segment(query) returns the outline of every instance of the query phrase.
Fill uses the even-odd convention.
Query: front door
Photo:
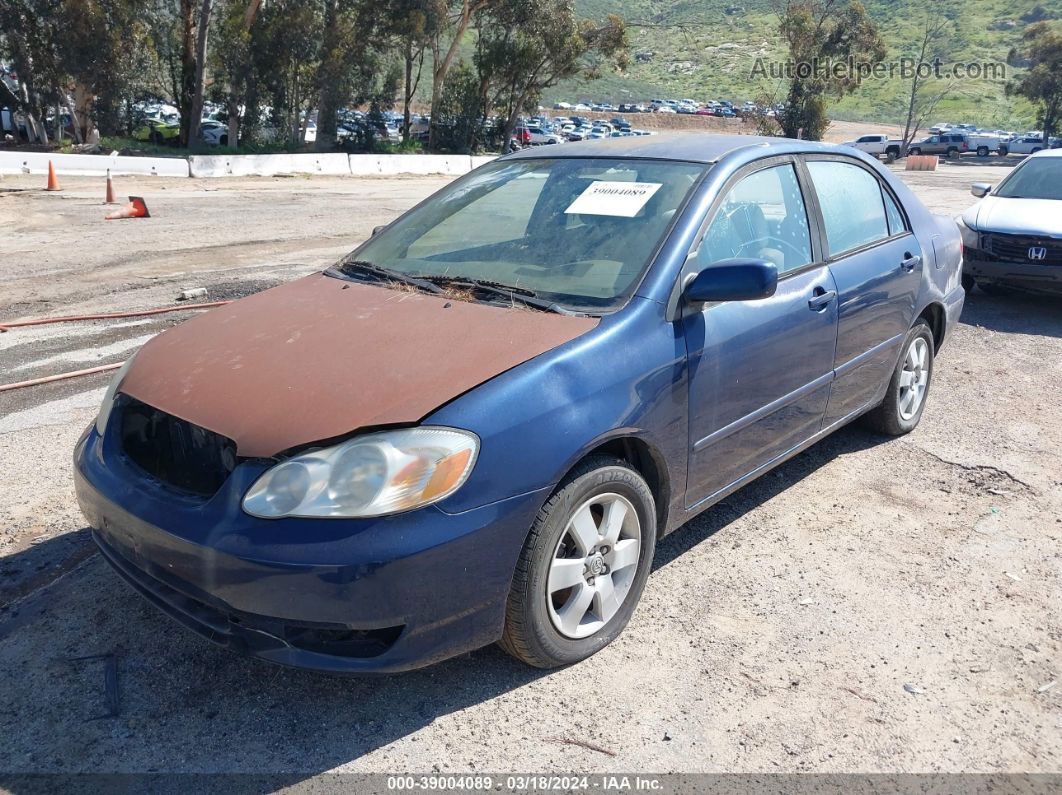
[[[818,432],[827,403],[833,367],[837,325],[836,287],[828,266],[819,261],[817,239],[814,246],[802,190],[793,161],[776,159],[739,177],[718,205],[696,250],[694,269],[699,271],[721,260],[735,257],[765,259],[777,264],[780,278],[775,296],[767,299],[710,304],[683,319],[689,365],[689,408],[690,452],[687,505],[692,507],[751,475]]]
[[[924,255],[892,193],[869,169],[845,159],[809,159],[806,164],[818,201],[825,234],[828,258],[838,294],[838,332],[834,382],[830,396],[825,425],[832,425],[867,406],[881,396],[897,362],[900,347],[914,319],[915,305],[921,283]]]

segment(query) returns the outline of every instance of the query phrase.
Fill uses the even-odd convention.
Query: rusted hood
[[[346,281],[317,274],[207,312],[147,342],[122,381],[121,391],[147,404],[233,439],[241,456],[270,456],[295,446],[339,436],[364,427],[417,421],[440,405],[500,373],[587,332],[597,324],[596,319],[490,306]]]

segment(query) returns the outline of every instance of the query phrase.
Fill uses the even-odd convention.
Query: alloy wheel
[[[601,630],[619,610],[628,596],[637,571],[641,548],[641,524],[636,510],[630,501],[615,492],[593,496],[574,511],[555,548],[548,575],[545,595],[549,614],[554,628],[568,638],[585,638]]]
[[[917,414],[923,402],[929,380],[929,347],[925,337],[916,337],[909,346],[899,378],[898,406],[900,415],[903,420],[909,420]]]

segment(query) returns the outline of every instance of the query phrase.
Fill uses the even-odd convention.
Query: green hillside
[[[777,18],[767,0],[577,0],[580,14],[596,19],[615,12],[628,20],[633,63],[625,74],[610,74],[591,82],[572,81],[548,92],[547,101],[643,101],[658,96],[673,98],[755,100],[765,95],[784,94],[784,87],[770,80],[749,78],[757,58],[775,62],[785,56],[784,44],[777,37]],[[949,7],[956,14],[945,62],[1005,63],[1009,49],[1018,44],[1027,22],[1022,18],[1038,6],[1054,17],[1062,17],[1061,0],[982,0],[899,2],[888,0],[865,0],[864,5],[880,26],[888,44],[890,60],[913,54],[926,11],[944,14]],[[1005,97],[1003,78],[963,81],[938,107],[933,120],[966,121],[985,127],[1026,128],[1033,124],[1035,114],[1026,102]],[[866,80],[856,93],[831,106],[831,117],[856,121],[903,122],[909,81],[897,79]],[[1006,65],[1008,77],[1018,70]]]

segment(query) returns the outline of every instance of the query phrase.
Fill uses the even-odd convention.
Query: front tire
[[[925,321],[920,319],[913,326],[905,339],[901,354],[882,402],[865,416],[868,424],[877,431],[892,436],[899,436],[911,432],[918,424],[922,415],[928,395],[933,373],[935,349],[931,329]]]
[[[538,513],[518,560],[508,600],[501,647],[515,658],[541,669],[577,663],[609,644],[624,630],[639,600],[652,564],[656,537],[656,514],[654,497],[643,477],[622,460],[596,455],[586,460],[568,475]]]

